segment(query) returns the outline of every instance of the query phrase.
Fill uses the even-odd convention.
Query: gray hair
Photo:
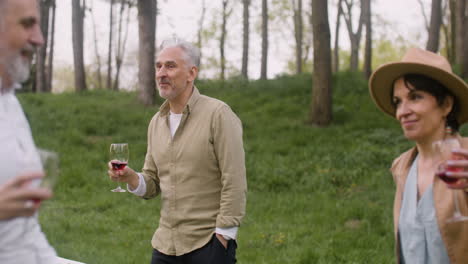
[[[169,48],[176,47],[182,49],[184,52],[185,61],[189,64],[191,64],[188,66],[196,66],[198,69],[200,66],[200,52],[198,48],[194,45],[191,43],[176,37],[176,38],[167,39],[163,41],[159,47],[158,56],[160,52],[162,52],[164,49]]]

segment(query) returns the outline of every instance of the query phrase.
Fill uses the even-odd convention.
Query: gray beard
[[[1,87],[4,85],[0,83],[0,87],[3,92],[7,92],[13,89],[18,83],[22,83],[28,80],[30,75],[30,62],[25,62],[20,55],[17,55],[12,58],[10,58],[0,62],[4,67],[9,78],[11,82],[10,87]]]
[[[24,62],[20,55],[16,55],[13,59],[10,64],[10,67],[7,68],[7,72],[8,71],[10,76],[13,83],[22,83],[28,80],[30,75],[30,62]]]

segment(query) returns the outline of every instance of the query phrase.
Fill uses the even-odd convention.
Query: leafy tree
[[[364,22],[364,14],[362,4],[364,0],[360,0],[361,6],[360,15],[357,28],[354,32],[353,23],[353,8],[355,4],[354,0],[343,0],[344,4],[345,4],[345,8],[343,8],[343,14],[346,24],[351,45],[351,49],[350,70],[352,71],[356,71],[358,70],[360,42],[362,33],[362,29]]]

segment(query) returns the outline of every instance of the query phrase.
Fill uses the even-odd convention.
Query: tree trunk
[[[456,40],[457,31],[456,18],[457,14],[456,5],[457,5],[456,0],[448,0],[450,19],[449,25],[447,26],[449,33],[448,31],[449,39],[451,44],[451,48],[450,51],[447,51],[447,56],[450,63],[451,65],[456,64],[456,59],[457,61],[456,54],[457,45]]]
[[[427,16],[425,12],[425,10],[423,0],[417,0],[419,4],[421,11],[424,21],[424,25],[425,25],[427,31],[429,31],[429,24]]]
[[[154,62],[155,50],[154,46],[155,36],[155,3],[152,1],[142,0],[138,0],[137,4],[138,10],[139,38],[139,71],[138,75],[139,79],[139,94],[138,99],[145,105],[152,105],[155,101],[155,73]]]
[[[260,79],[265,80],[267,79],[267,66],[268,58],[267,60],[268,54],[268,9],[267,0],[262,0],[262,45],[261,66],[261,74]]]
[[[154,2],[153,1],[154,7],[154,42],[156,46],[157,40],[157,25],[158,11],[159,13],[158,8],[158,0],[153,0]]]
[[[468,44],[468,43],[464,44],[464,39],[465,31],[467,30],[464,26],[466,18],[467,14],[465,14],[465,9],[467,5],[466,0],[455,0],[454,6],[455,6],[454,14],[455,26],[455,31],[453,31],[455,36],[455,62],[458,66],[463,64],[463,60],[464,46]]]
[[[119,22],[118,27],[117,37],[118,39],[117,44],[117,48],[115,58],[116,71],[113,85],[112,90],[117,91],[119,90],[119,79],[120,71],[123,59],[123,51],[122,46],[123,48],[122,37],[122,23],[125,11],[126,4],[126,0],[120,0]]]
[[[309,59],[310,52],[309,52],[313,45],[313,39],[312,34],[305,34],[306,37],[304,41],[304,46],[303,53],[304,55],[302,59],[302,65],[306,65],[306,64]],[[310,27],[311,30],[312,28],[312,13],[310,9],[310,12],[306,11],[304,13],[306,16],[308,24]],[[303,31],[304,33],[304,28]]]
[[[351,45],[351,49],[350,68],[351,71],[358,71],[359,61],[359,52],[362,28],[364,21],[364,13],[362,9],[362,2],[366,0],[361,0],[361,7],[360,18],[358,24],[358,28],[356,32],[353,31],[352,20],[353,22],[352,16],[352,12],[353,0],[349,1],[350,0],[343,0],[347,8],[347,12],[343,12],[347,27]]]
[[[242,63],[241,74],[243,78],[248,79],[248,65],[249,43],[249,8],[251,0],[243,0],[243,42],[242,59]]]
[[[335,74],[339,71],[339,39],[340,25],[341,17],[343,14],[342,4],[342,0],[338,0],[338,10],[335,27],[335,36],[334,41],[335,39],[334,45],[333,56],[332,69]]]
[[[46,80],[47,78],[46,66],[48,45],[49,20],[49,13],[51,4],[50,0],[39,0],[40,6],[41,20],[40,24],[41,30],[43,34],[44,40],[44,44],[38,48],[36,59],[36,87],[35,85],[36,92],[45,92],[47,84]]]
[[[303,38],[305,36],[303,53],[304,55],[302,61],[302,65],[306,65],[309,59],[310,51],[309,53],[310,50],[313,46],[313,39],[312,34],[303,34]],[[311,30],[312,28],[312,16],[311,7],[309,12],[306,10],[304,13],[306,16],[308,24],[310,27]],[[303,31],[304,33],[304,28]]]
[[[365,78],[368,80],[372,72],[372,30],[371,9],[371,0],[364,0],[365,2],[365,8],[364,21],[366,29],[365,50],[364,66],[364,70]]]
[[[302,6],[302,0],[292,0],[293,10],[294,30],[296,49],[296,73],[298,74],[302,73],[302,57],[303,57],[302,53],[303,49],[302,45],[303,39],[303,35]]]
[[[96,58],[96,64],[97,68],[95,73],[97,82],[97,87],[98,89],[102,89],[103,85],[102,80],[102,73],[101,68],[102,70],[101,61],[101,57],[99,53],[98,46],[98,40],[96,30],[96,25],[94,17],[94,12],[92,12],[92,20],[93,28],[94,46],[94,50]]]
[[[442,23],[441,0],[432,0],[431,17],[430,25],[428,35],[428,40],[427,44],[426,49],[433,52],[438,52],[439,48],[440,29]]]
[[[84,50],[83,46],[84,38],[84,29],[83,25],[84,23],[85,1],[81,4],[81,0],[72,0],[72,38],[74,61],[75,85],[76,91],[83,91],[87,90],[86,84],[86,80],[84,64],[84,56],[83,54]]]
[[[111,89],[112,87],[112,51],[113,31],[113,11],[114,1],[116,0],[110,0],[110,4],[109,23],[109,34],[108,53],[108,61],[107,76],[106,85],[107,89]]]
[[[331,70],[331,58],[330,35],[330,30],[328,20],[328,13],[327,0],[312,0],[313,35],[314,43],[314,64],[312,98],[309,123],[319,126],[325,126],[329,125],[332,119],[332,93]]]
[[[455,44],[452,40],[452,36],[451,27],[450,29],[451,24],[450,20],[451,18],[450,14],[449,5],[450,0],[447,0],[442,2],[441,16],[441,29],[440,33],[444,39],[443,41],[444,43],[446,53],[445,54],[449,62],[451,62],[454,60],[452,56]]]
[[[49,48],[48,61],[47,70],[46,87],[46,91],[48,92],[52,92],[53,86],[52,88],[53,76],[53,60],[54,54],[55,32],[55,28],[56,6],[56,0],[51,0],[51,4],[52,14],[51,23],[50,28],[51,26],[50,35]]]
[[[197,45],[199,49],[200,55],[200,63],[201,65],[202,57],[202,38],[203,26],[205,18],[206,10],[206,4],[205,0],[203,0],[202,3],[202,10],[198,26],[198,35],[197,33],[198,38]]]
[[[225,47],[226,33],[227,35],[226,28],[228,14],[227,7],[229,1],[227,0],[223,0],[222,5],[223,6],[222,11],[222,24],[221,28],[220,45],[220,62],[221,66],[220,79],[224,81],[225,79],[225,55],[224,50],[225,52]]]

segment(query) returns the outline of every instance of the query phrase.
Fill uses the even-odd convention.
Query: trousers
[[[162,253],[155,249],[153,249],[151,264],[232,264],[236,263],[236,257],[235,259],[237,245],[235,240],[228,240],[228,244],[227,249],[223,246],[217,237],[214,234],[212,238],[204,247],[195,250],[186,254],[180,256],[176,256],[166,255]]]

